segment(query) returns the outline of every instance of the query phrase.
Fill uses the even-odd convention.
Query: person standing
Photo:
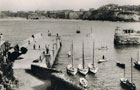
[[[40,44],[39,46],[39,51],[40,49]]]
[[[33,47],[34,51],[36,49],[36,45],[34,43]]]

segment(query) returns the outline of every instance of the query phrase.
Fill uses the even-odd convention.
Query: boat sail
[[[74,68],[73,62],[74,58],[73,53],[73,40],[72,43],[72,55],[71,56],[72,64],[67,65],[67,68],[66,69],[68,74],[75,75],[76,75],[77,71],[77,68]]]
[[[139,54],[139,50],[138,52],[137,59],[138,60],[134,61],[134,64],[135,68],[140,69],[140,65]]]
[[[134,83],[133,84],[133,79],[132,66],[132,57],[131,59],[131,80],[130,81],[126,78],[125,77],[125,68],[124,71],[124,78],[122,78],[120,79],[120,83],[122,87],[128,90],[136,90],[136,87]]]
[[[92,60],[93,58],[92,63],[89,63],[88,66],[90,72],[94,74],[96,74],[98,70],[97,66],[96,68],[95,65],[94,52],[94,48],[95,44],[94,43],[94,38],[93,41],[93,53]]]
[[[83,41],[82,48],[82,64],[79,64],[78,67],[78,72],[83,75],[85,75],[83,76],[87,75],[88,71],[88,69],[89,68],[85,67],[85,63],[84,52],[84,43]]]

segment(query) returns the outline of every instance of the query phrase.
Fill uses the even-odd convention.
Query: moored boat
[[[125,77],[125,68],[124,71],[124,77],[122,78],[120,78],[120,84],[124,89],[129,90],[136,90],[136,87],[134,83],[133,84],[133,79],[132,66],[132,57],[131,59],[131,80],[130,81],[126,78]]]
[[[133,62],[135,63],[134,64],[135,68],[140,70],[140,63],[139,56],[139,52],[138,50],[137,60]]]
[[[95,62],[94,57],[94,45],[95,45],[93,40],[93,53],[92,60],[93,58],[92,63],[89,63],[88,66],[90,72],[94,74],[96,74],[98,70],[97,66],[96,68],[94,62]]]
[[[127,78],[121,78],[120,81],[121,86],[125,89],[128,90],[136,90],[136,88],[135,84],[130,82]]]
[[[79,64],[78,67],[78,72],[81,74],[85,76],[85,74],[86,76],[89,70],[86,66],[85,68],[85,64],[84,53],[84,42],[82,45],[82,64]]]
[[[88,81],[84,78],[80,78],[80,81],[79,79],[80,84],[82,87],[87,88],[88,86]]]
[[[67,73],[74,76],[75,74],[76,76],[77,71],[78,70],[71,65],[73,64],[71,64],[67,65],[67,66],[66,70],[67,68]]]
[[[79,64],[78,67],[78,72],[83,75],[85,76],[85,74],[86,76],[89,70],[86,66],[86,68],[81,65],[83,64]]]
[[[123,63],[121,63],[117,61],[116,64],[118,67],[125,68],[125,64]]]
[[[76,33],[80,33],[80,30],[76,30]]]
[[[66,69],[68,74],[75,75],[76,75],[77,72],[77,68],[74,68],[73,65],[73,59],[74,61],[73,54],[73,41],[72,43],[72,55],[71,56],[72,64],[67,65],[67,68]]]
[[[98,63],[106,62],[107,60],[107,58],[105,58],[104,54],[103,57],[99,59]]]

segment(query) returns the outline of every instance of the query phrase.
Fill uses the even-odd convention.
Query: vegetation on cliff
[[[7,42],[5,42],[0,48],[1,52],[0,53],[0,90],[17,90],[18,84],[18,80],[16,80],[16,78],[14,77],[13,68],[12,70],[13,65],[13,61],[10,60],[7,56],[8,54],[7,53],[10,48],[10,44]]]
[[[29,19],[33,19],[48,18],[53,18],[58,19],[56,18],[69,19],[75,19],[92,20],[101,20],[118,21],[140,21],[140,5],[136,6],[137,5],[127,5],[121,6],[114,4],[109,4],[104,6],[103,6],[97,9],[91,8],[90,9],[86,11],[82,9],[78,10],[80,11],[66,10],[62,10],[48,11],[44,11],[46,10],[42,11],[38,10],[34,11],[27,11],[29,12],[21,11],[14,12],[8,11],[1,11],[0,16],[0,18],[13,17],[20,17]]]

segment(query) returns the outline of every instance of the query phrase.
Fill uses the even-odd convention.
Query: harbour
[[[82,40],[84,40],[85,58],[85,65],[87,66],[92,60],[92,52],[93,44],[91,41],[94,37],[95,43],[95,47],[94,53],[95,59],[95,63],[98,67],[98,71],[95,75],[93,74],[88,74],[85,78],[87,79],[89,88],[87,89],[91,90],[95,89],[96,90],[123,90],[120,86],[120,80],[123,76],[123,69],[116,66],[116,61],[119,61],[126,64],[126,76],[129,80],[130,78],[130,62],[131,62],[130,58],[133,57],[136,61],[137,57],[137,52],[140,48],[140,46],[134,45],[136,46],[117,46],[119,47],[114,46],[113,42],[115,30],[116,25],[121,26],[127,27],[128,25],[130,26],[139,28],[139,22],[124,23],[118,22],[112,22],[104,21],[106,22],[98,21],[86,21],[76,20],[78,21],[72,20],[56,20],[50,19],[46,20],[40,20],[36,21],[32,20],[26,21],[28,20],[5,20],[3,24],[1,19],[0,24],[0,30],[4,35],[5,33],[5,38],[10,41],[14,44],[17,44],[34,34],[41,32],[42,32],[44,36],[48,37],[47,35],[48,29],[52,34],[51,38],[54,38],[58,32],[62,42],[62,46],[60,51],[56,59],[56,61],[53,67],[54,68],[61,71],[65,76],[74,82],[78,84],[79,84],[79,78],[84,77],[77,73],[76,76],[71,76],[66,73],[66,67],[70,62],[71,64],[71,58],[67,57],[68,53],[71,49],[71,44],[73,40],[74,65],[74,67],[78,68],[77,67],[80,62],[81,64],[82,54]],[[135,83],[137,90],[139,90],[140,89],[139,85],[140,77],[140,71],[134,68],[133,69],[133,82]],[[17,71],[24,70],[27,65],[24,61],[19,64],[14,71],[17,76],[21,74]],[[104,54],[108,61],[103,63],[97,64],[98,61]],[[31,56],[35,56],[34,59],[38,58],[40,53],[41,53],[38,48],[37,50],[38,54],[34,55],[35,52],[32,53]],[[93,31],[94,36],[89,37],[85,36],[90,33],[91,29],[91,26]],[[81,26],[80,27],[81,34],[76,34],[77,26]],[[45,43],[44,41],[48,44],[49,40],[45,40],[40,39],[39,43]],[[106,47],[107,45],[108,49],[103,49],[102,51],[101,47]],[[30,48],[30,49],[34,49],[32,43]],[[17,29],[17,23],[19,27]],[[40,46],[44,48],[46,47],[44,46]],[[46,81],[44,82],[49,82],[50,80]],[[14,22],[16,24],[11,24]],[[19,34],[22,33],[22,36]],[[14,30],[14,33],[10,33],[13,32]],[[23,71],[22,74],[24,75]]]

